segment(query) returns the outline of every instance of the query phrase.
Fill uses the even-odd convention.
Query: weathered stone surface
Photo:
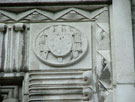
[[[1,71],[8,72],[22,72],[27,71],[27,65],[26,67],[27,60],[26,62],[27,53],[26,49],[27,43],[25,39],[26,37],[25,33],[27,32],[27,28],[26,26],[25,28],[23,23],[17,23],[16,25],[12,24],[6,24],[3,28],[1,27],[1,31],[0,35],[1,45],[2,43],[1,47],[0,51],[1,51],[0,57],[1,61],[0,65],[1,67],[0,71],[3,72]],[[2,27],[3,23],[1,23],[1,25]]]
[[[117,102],[129,102],[127,101],[134,102],[135,100],[135,96],[134,98],[135,94],[135,89],[134,85],[118,85],[116,89],[117,89],[116,98],[117,96]]]
[[[131,0],[131,5],[135,6],[135,0]]]
[[[113,77],[114,87],[115,85],[114,90],[115,93],[113,97],[114,102],[129,102],[127,101],[134,102],[135,100],[134,94],[135,96],[134,89],[134,83],[135,78],[134,74],[135,74],[134,70],[134,66],[133,41],[132,31],[131,14],[131,2],[127,0],[114,0],[114,4],[112,8],[113,10],[113,14],[112,21],[113,25],[112,30],[112,54],[113,52],[112,61],[114,62],[113,65],[114,79]],[[121,16],[118,16],[119,15]]]
[[[126,0],[114,0],[112,6],[110,0],[33,0],[29,1],[7,0],[0,0],[1,9],[0,10],[0,85],[1,102],[36,102],[40,101],[59,102],[129,102],[134,102],[134,69],[133,48],[131,22],[130,2]]]
[[[18,100],[13,98],[8,98],[10,99],[6,99],[3,101],[1,102],[18,102]]]
[[[114,56],[115,58],[116,67],[115,69],[117,73],[116,77],[117,83],[134,83],[134,60],[133,55],[134,57],[133,50],[133,44],[132,31],[131,14],[131,6],[129,1],[125,0],[119,0],[119,3],[118,1],[114,1],[113,10],[114,11],[113,22],[114,26],[112,27],[114,28],[113,32],[114,32],[113,36],[113,40],[115,40],[114,50],[115,52]],[[122,11],[117,12],[115,11],[120,10]],[[125,7],[125,6],[127,6],[126,10]],[[120,15],[122,16],[117,16]]]
[[[30,56],[30,70],[34,70],[33,69],[35,65],[35,62],[38,67],[35,69],[44,69],[44,67],[47,68],[52,68],[58,67],[65,68],[63,67],[82,69],[87,68],[85,69],[90,69],[92,68],[91,53],[91,33],[90,35],[91,29],[91,24],[89,23],[57,23],[49,24],[51,23],[42,24],[38,23],[40,24],[32,24],[30,34],[31,32],[30,38],[31,36],[31,42],[30,47],[31,45]],[[84,28],[86,27],[90,28],[89,29],[87,32],[87,34],[85,34]],[[38,60],[40,59],[43,63],[42,63]],[[33,52],[34,49],[34,54]],[[42,40],[41,38],[42,36]],[[89,50],[89,54],[88,52]]]
[[[100,3],[98,2],[103,3],[107,3],[113,1],[111,0],[31,0],[25,1],[27,0],[0,0],[0,4],[4,3],[2,4],[11,3],[85,3],[85,2],[89,3],[87,2],[91,3],[95,2],[96,3]]]

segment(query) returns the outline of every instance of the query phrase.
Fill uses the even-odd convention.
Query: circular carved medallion
[[[36,37],[34,43],[34,50],[35,54],[39,59],[47,64],[55,66],[60,66],[69,65],[77,61],[82,58],[82,57],[85,53],[87,49],[87,39],[84,34],[82,34],[79,30],[74,27],[67,25],[53,25],[48,27],[47,27],[40,32]]]
[[[59,32],[56,33],[55,33],[51,36],[52,35],[48,35],[48,47],[52,54],[54,54],[56,56],[64,56],[68,54],[71,50],[72,46],[72,38],[71,34]]]

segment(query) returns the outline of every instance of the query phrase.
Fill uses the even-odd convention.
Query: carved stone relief
[[[0,39],[1,43],[0,50],[1,51],[0,54],[0,59],[3,59],[1,60],[0,61],[0,71],[3,72],[3,71],[6,72],[22,72],[26,71],[25,67],[26,68],[24,60],[26,60],[26,56],[27,54],[26,50],[28,50],[23,48],[26,48],[26,44],[27,44],[25,39],[26,35],[25,34],[27,31],[28,30],[25,24],[21,23],[11,24],[5,24],[1,23],[0,26]]]
[[[65,25],[54,25],[47,27],[40,32],[36,37],[34,45],[34,49],[36,56],[46,63],[51,65],[60,66],[68,65],[73,63],[77,61],[84,55],[87,50],[87,37],[83,34],[77,29],[71,26]]]
[[[61,102],[65,101],[68,102],[89,102],[92,100],[93,92],[92,73],[91,71],[87,71],[79,70],[80,71],[73,70],[71,71],[67,69],[68,70],[62,70],[64,69],[58,70],[53,69],[53,70],[35,71],[30,72],[29,85],[29,95],[30,99],[29,100],[30,102],[39,101],[47,101],[54,102],[52,101]]]
[[[0,88],[1,88],[0,92],[1,90],[2,102],[9,102],[9,101],[13,102],[17,102],[21,101],[22,98],[20,97],[21,95],[21,91],[18,89],[22,89],[18,86],[16,85],[9,85],[11,86],[7,85],[5,86],[1,86]]]
[[[112,102],[112,76],[111,61],[110,52],[111,54],[110,45],[110,37],[109,33],[110,35],[109,28],[109,21],[108,19],[104,19],[108,17],[108,12],[105,12],[103,13],[98,16],[97,17],[97,22],[95,23],[96,25],[96,46],[97,44],[96,49],[96,73],[98,88],[99,94],[98,92],[99,98],[99,102]]]
[[[37,24],[33,24],[31,25],[30,36],[30,53],[29,51],[30,57],[30,70],[36,69],[55,68],[67,68],[72,69],[70,68],[77,69],[91,69],[92,67],[91,48],[91,24],[90,22],[86,23],[88,22],[81,23],[83,22],[74,23],[70,23],[66,22],[68,23],[47,23],[45,24],[41,23]],[[85,28],[88,27],[87,32],[86,32]],[[89,50],[89,54],[88,52]],[[85,62],[85,66],[84,64]]]
[[[0,62],[0,66],[5,66],[0,70],[4,72],[22,72],[26,71],[25,67],[29,67],[27,77],[24,81],[23,88],[26,86],[27,88],[23,90],[24,100],[28,100],[30,102],[47,101],[54,102],[52,101],[59,102],[111,102],[112,98],[112,89],[111,84],[112,78],[110,50],[110,41],[109,34],[110,36],[109,28],[108,13],[108,9],[106,7],[93,11],[88,11],[76,8],[70,8],[63,10],[55,12],[50,12],[43,10],[38,9],[34,9],[19,13],[14,13],[7,11],[1,10],[0,22],[27,22],[32,24],[23,23],[9,24],[5,24],[0,26],[0,39],[2,39],[2,43],[0,43],[0,51],[4,52],[4,60]],[[0,53],[0,58],[3,57],[2,53]],[[29,77],[29,80],[26,79]],[[96,40],[94,43],[94,39]],[[1,47],[2,45],[5,47]],[[95,24],[95,26],[92,25]]]
[[[28,10],[24,12],[15,13],[7,11],[1,10],[0,11],[0,22],[17,22],[15,21],[24,22],[41,22],[48,21],[46,22],[55,21],[86,21],[90,20],[95,19],[95,18],[98,14],[102,13],[108,9],[105,7],[91,12],[90,11],[86,11],[78,8],[68,8],[60,11],[54,12],[49,12],[45,10],[36,9]]]

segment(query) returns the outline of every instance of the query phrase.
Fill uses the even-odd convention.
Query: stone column
[[[112,55],[113,69],[114,75],[113,73],[114,85],[114,102],[134,102],[135,100],[135,93],[134,78],[135,80],[134,71],[134,62],[133,45],[132,27],[131,18],[131,7],[130,0],[113,0],[112,15],[112,19],[113,27],[111,36],[112,40]]]

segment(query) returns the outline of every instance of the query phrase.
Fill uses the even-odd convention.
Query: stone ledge
[[[30,1],[22,0],[13,0],[15,1],[11,0],[0,0],[0,5],[3,6],[12,5],[10,6],[14,5],[12,6],[17,5],[17,6],[22,5],[52,5],[56,4],[54,5],[59,4],[57,5],[62,4],[66,4],[64,5],[69,4],[108,4],[112,3],[112,0],[28,0]]]
[[[1,85],[22,85],[22,83],[25,73],[21,72],[22,73],[5,73],[1,72],[0,75],[0,81]]]

